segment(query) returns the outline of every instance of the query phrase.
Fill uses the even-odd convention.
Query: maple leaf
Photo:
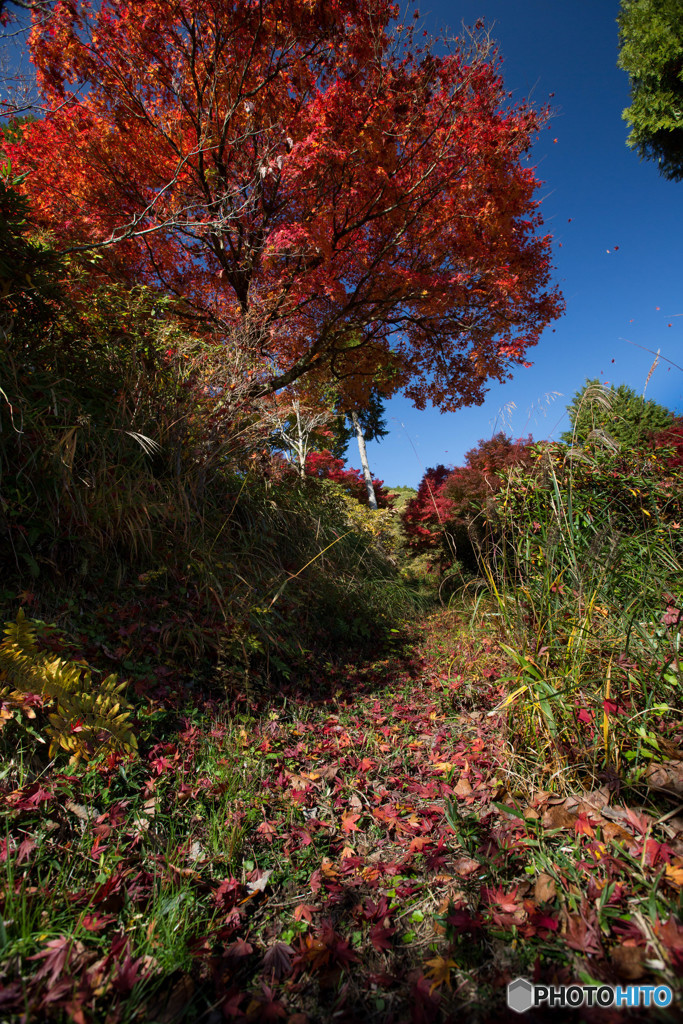
[[[626,820],[632,825],[634,830],[637,834],[644,835],[649,829],[651,825],[651,818],[644,814],[640,814],[628,807],[624,809]]]
[[[240,883],[233,877],[223,880],[213,894],[213,900],[223,909],[229,909],[237,903],[240,889]]]
[[[253,951],[253,946],[248,942],[239,936],[226,950],[225,955],[227,959],[237,960],[250,955]]]
[[[592,955],[602,956],[603,952],[596,914],[585,901],[578,914],[570,914],[564,907],[563,912],[566,926],[565,939],[570,948]]]
[[[252,880],[248,880],[246,884],[248,890],[251,895],[264,891],[272,874],[272,868],[258,873],[258,877]]]
[[[343,831],[347,833],[351,833],[356,831],[360,831],[356,823],[360,819],[361,815],[346,812],[342,816],[341,826]]]
[[[318,909],[316,905],[300,904],[295,907],[293,914],[295,920],[298,921],[305,920],[312,923],[312,916]]]
[[[49,987],[55,986],[58,979],[70,962],[75,956],[80,955],[85,951],[85,947],[79,942],[65,936],[61,936],[47,942],[45,949],[27,959],[32,960],[43,960],[43,964],[34,975],[36,980],[47,978]]]
[[[28,810],[36,808],[42,803],[55,799],[54,794],[35,783],[18,799],[15,805],[19,810]]]
[[[396,928],[387,928],[377,922],[370,930],[369,935],[373,946],[377,951],[389,950],[393,948],[391,938],[396,932]]]
[[[593,838],[595,834],[593,827],[584,813],[580,813],[577,817],[574,823],[574,828],[577,834],[583,834]]]
[[[262,982],[261,987],[261,992],[252,1000],[247,1009],[247,1016],[266,1022],[272,1022],[287,1016],[287,1012],[285,1007],[280,1001],[276,999],[272,989]]]
[[[134,987],[138,979],[139,972],[144,962],[145,958],[141,957],[135,960],[127,953],[122,964],[119,965],[117,972],[113,978],[112,983],[115,990],[122,995],[126,995],[130,993]]]
[[[446,920],[448,926],[456,936],[469,933],[474,934],[480,931],[482,926],[479,915],[473,917],[471,912],[468,908],[456,907],[450,905],[448,909]]]
[[[80,921],[80,926],[86,930],[95,933],[102,931],[116,920],[113,915],[105,915],[97,913],[85,913]]]
[[[277,830],[274,824],[265,820],[255,829],[259,834],[263,835],[267,842],[273,842],[273,837],[277,834]]]
[[[426,972],[426,976],[432,979],[432,983],[430,987],[430,996],[435,989],[445,984],[451,989],[451,981],[450,979],[451,971],[457,967],[456,962],[449,958],[438,956],[426,961],[426,965],[430,969]]]
[[[276,979],[290,973],[292,968],[291,959],[295,952],[293,948],[284,942],[277,942],[269,948],[263,958],[263,965],[270,974]]]
[[[657,922],[655,926],[655,931],[662,944],[671,952],[679,955],[683,954],[683,926],[672,916],[665,922]]]
[[[683,866],[677,866],[673,864],[667,864],[665,868],[665,877],[668,882],[680,889],[683,885]]]

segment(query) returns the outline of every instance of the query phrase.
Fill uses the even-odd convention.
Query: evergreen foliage
[[[583,445],[594,444],[610,447],[636,448],[649,442],[651,436],[667,429],[672,424],[672,413],[665,407],[652,400],[647,400],[625,384],[607,387],[596,379],[586,381],[585,385],[576,393],[568,407],[571,428],[561,435],[561,440],[567,444]]]
[[[656,160],[661,174],[668,179],[676,181],[683,179],[683,7],[679,0],[623,0],[618,20],[621,50],[617,64],[629,74],[631,87],[631,105],[622,115],[632,128],[627,144],[637,150],[642,158]]]
[[[381,395],[372,390],[369,395],[365,406],[357,411],[365,442],[380,440],[388,434],[388,430],[384,416],[384,402]],[[342,459],[352,439],[356,437],[355,430],[348,414],[342,412],[333,423],[334,440],[329,449],[335,459]]]

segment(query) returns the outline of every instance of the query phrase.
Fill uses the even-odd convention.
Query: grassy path
[[[423,624],[413,642],[360,669],[318,669],[317,698],[290,692],[254,711],[228,714],[219,704],[197,707],[182,718],[151,704],[139,760],[108,757],[86,769],[12,763],[3,769],[0,802],[8,828],[0,849],[4,903],[0,981],[0,1021],[153,1022],[195,1021],[398,1022],[521,1020],[505,1006],[506,983],[520,975],[546,982],[673,983],[683,964],[683,930],[674,917],[683,878],[680,820],[624,804],[605,786],[574,795],[539,792],[513,768],[503,716],[491,712],[501,701],[503,661],[493,636],[476,635],[453,613],[440,613]],[[655,1020],[651,1012],[584,1010],[572,1020]],[[655,1019],[679,1020],[672,1009]]]

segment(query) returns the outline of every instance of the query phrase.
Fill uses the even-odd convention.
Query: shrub
[[[466,465],[448,470],[442,466],[427,470],[414,499],[408,503],[402,518],[409,546],[415,552],[434,551],[443,570],[456,560],[470,571],[477,571],[483,551],[497,542],[497,530],[490,506],[491,500],[503,485],[510,466],[528,463],[531,438],[514,441],[501,432],[490,439],[480,441],[477,446],[466,453]]]
[[[336,482],[348,493],[362,504],[368,504],[368,495],[362,471],[350,468],[345,468],[343,459],[334,457],[329,450],[318,451],[307,454],[305,465],[306,475]],[[391,494],[384,489],[383,481],[372,479],[379,510],[391,507]]]

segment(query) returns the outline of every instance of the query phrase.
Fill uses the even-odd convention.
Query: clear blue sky
[[[447,415],[432,409],[420,413],[399,396],[387,404],[388,437],[367,447],[373,473],[390,485],[417,485],[426,466],[462,464],[464,453],[498,428],[516,437],[532,433],[536,440],[558,435],[568,424],[564,407],[588,376],[642,390],[654,357],[627,341],[656,350],[683,367],[683,184],[664,181],[653,162],[643,162],[625,143],[629,128],[620,116],[629,102],[628,77],[618,67],[617,0],[427,0],[420,9],[430,33],[449,26],[454,34],[483,16],[500,47],[506,86],[518,100],[530,98],[540,106],[550,100],[555,113],[549,131],[544,131],[532,154],[538,175],[545,183],[540,192],[546,230],[554,236],[555,278],[564,293],[567,311],[529,352],[530,369],[519,368],[510,382],[492,385],[484,404]],[[647,387],[648,396],[683,414],[683,373],[661,361]],[[350,446],[347,461],[357,466],[359,456]]]

